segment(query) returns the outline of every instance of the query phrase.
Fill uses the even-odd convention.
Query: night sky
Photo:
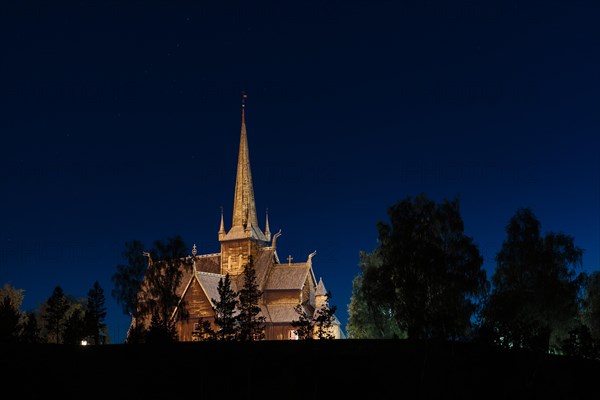
[[[241,116],[240,92],[248,91],[246,120],[256,203],[262,229],[267,208],[272,233],[283,230],[277,244],[279,257],[303,261],[316,249],[313,265],[317,279],[322,277],[345,329],[353,279],[359,273],[358,252],[373,250],[377,243],[377,221],[387,220],[387,206],[423,192],[436,201],[459,197],[466,234],[472,237],[483,255],[489,279],[495,268],[494,258],[505,236],[505,226],[519,207],[532,207],[545,232],[566,232],[584,251],[582,271],[600,270],[600,13],[596,2],[494,2],[414,0],[406,2],[195,2],[191,1],[55,2],[3,1],[0,7],[0,188],[0,286],[7,282],[26,291],[22,310],[35,310],[59,284],[67,294],[84,299],[96,279],[102,285],[107,300],[109,333],[114,344],[123,342],[130,320],[111,296],[113,275],[127,241],[138,239],[150,247],[153,241],[181,234],[190,249],[195,242],[200,254],[219,252],[220,206],[230,229]]]

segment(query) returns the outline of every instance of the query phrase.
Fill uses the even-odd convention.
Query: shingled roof
[[[196,271],[199,271],[218,274],[220,271],[220,253],[214,253],[216,254],[200,255],[201,256],[188,257],[188,259],[193,258]],[[183,296],[184,293],[188,286],[190,281],[193,277],[194,272],[192,268],[185,268],[184,263],[181,264],[182,278],[180,283],[175,293],[179,296]]]
[[[268,317],[272,323],[288,323],[293,320],[298,320],[299,316],[294,309],[295,304],[272,304],[270,305],[266,305],[267,313]]]
[[[218,284],[220,280],[225,277],[223,275],[197,271],[196,273],[196,277],[211,303],[214,301],[212,299],[219,300],[220,296],[218,292]]]
[[[311,267],[304,263],[296,263],[294,264],[276,264],[272,269],[267,283],[265,286],[264,290],[288,290],[292,289],[301,290],[304,284],[305,283]]]

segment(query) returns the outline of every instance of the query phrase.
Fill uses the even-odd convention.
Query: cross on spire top
[[[288,264],[290,265],[292,260],[293,260],[293,257],[290,255],[288,255],[287,260],[288,260]]]
[[[243,90],[241,94],[242,102],[242,108],[245,108],[246,98],[247,100],[247,95],[245,90]]]

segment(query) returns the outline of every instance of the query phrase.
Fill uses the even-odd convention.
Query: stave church
[[[322,279],[317,280],[313,267],[312,259],[316,252],[310,253],[304,262],[291,262],[291,258],[281,263],[277,253],[277,240],[282,231],[271,234],[267,215],[263,231],[259,226],[257,216],[253,185],[245,117],[245,94],[242,95],[241,128],[235,184],[232,224],[228,231],[225,227],[222,212],[218,237],[221,252],[212,254],[197,254],[196,244],[193,248],[191,258],[192,269],[182,267],[183,278],[176,292],[185,305],[190,318],[176,320],[177,332],[180,341],[191,341],[195,340],[192,334],[200,318],[210,322],[214,321],[213,300],[219,300],[218,283],[229,273],[232,288],[236,293],[243,287],[244,281],[243,269],[252,257],[258,289],[263,293],[259,301],[261,315],[265,317],[265,340],[291,340],[298,339],[291,321],[298,320],[299,316],[294,308],[300,303],[308,316],[313,315],[322,307],[327,307],[327,292]],[[330,333],[337,340],[345,337],[339,321],[334,315],[334,322]],[[177,310],[172,314],[176,319]],[[132,328],[137,321],[132,320]]]

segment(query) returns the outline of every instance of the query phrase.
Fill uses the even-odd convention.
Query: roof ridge
[[[196,274],[200,275],[209,276],[219,277],[223,277],[225,275],[214,273],[202,271],[197,271],[196,269]]]
[[[197,255],[194,257],[199,258],[205,258],[210,257],[219,256],[222,254],[220,253],[211,253],[209,254]]]

